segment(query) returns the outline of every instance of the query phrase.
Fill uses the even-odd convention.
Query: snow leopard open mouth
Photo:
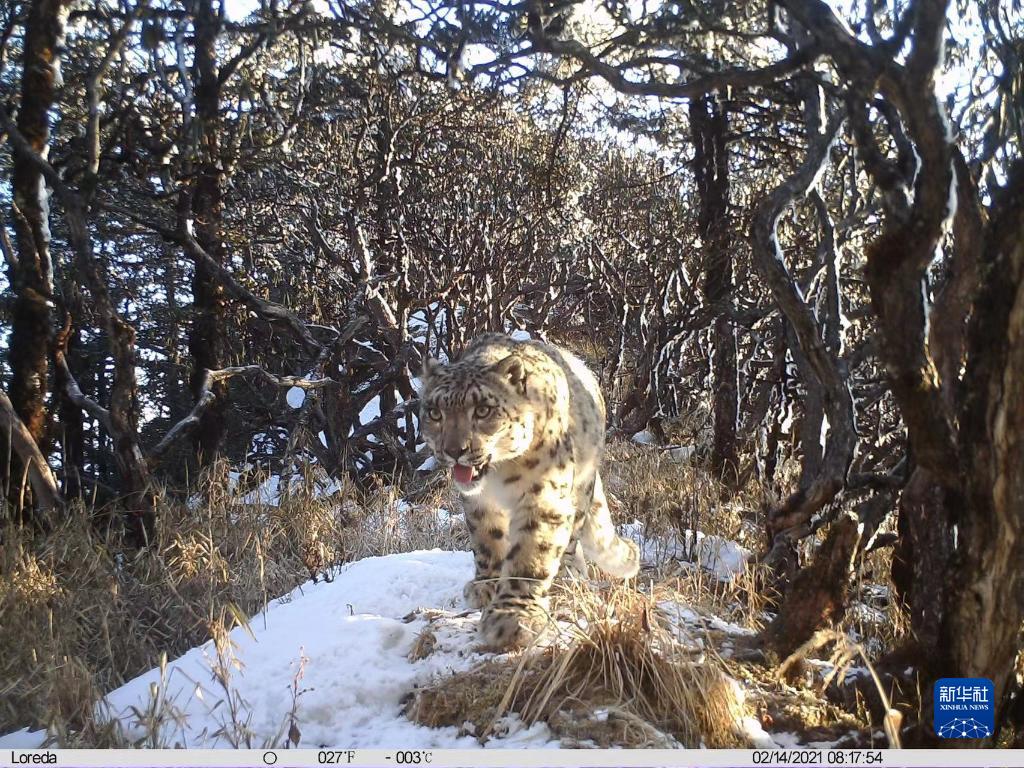
[[[489,468],[489,463],[485,463],[479,466],[457,464],[452,467],[453,478],[457,484],[464,486],[469,486],[480,480],[487,472]]]

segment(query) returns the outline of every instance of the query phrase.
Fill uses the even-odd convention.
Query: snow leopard
[[[563,564],[569,572],[585,569],[584,554],[612,578],[627,579],[637,574],[640,560],[637,543],[621,538],[615,530],[599,472],[605,440],[605,405],[597,380],[581,360],[563,348],[535,340],[519,340],[491,332],[474,338],[457,361],[445,365],[432,357],[425,361],[421,379],[420,425],[425,442],[440,465],[450,469],[454,485],[462,498],[475,561],[475,575],[463,592],[469,607],[481,610],[480,633],[484,646],[498,649],[520,647],[530,642],[549,623],[547,595]]]

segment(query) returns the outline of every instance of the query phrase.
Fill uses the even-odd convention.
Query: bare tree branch
[[[801,350],[825,395],[825,405],[831,431],[820,470],[808,488],[795,493],[770,515],[769,531],[776,535],[804,524],[843,488],[853,454],[856,438],[853,403],[845,373],[839,361],[826,345],[818,322],[802,295],[786,264],[776,229],[781,216],[797,197],[807,192],[827,161],[829,150],[843,123],[844,115],[836,112],[823,133],[810,136],[806,157],[796,172],[768,194],[755,213],[752,228],[756,265],[793,330]]]
[[[193,433],[200,423],[202,415],[217,400],[213,385],[237,377],[258,378],[277,387],[297,387],[303,389],[318,389],[337,385],[336,381],[327,377],[315,379],[293,376],[281,376],[270,373],[259,365],[249,365],[204,372],[203,383],[201,393],[191,411],[168,430],[159,443],[149,450],[147,461],[151,467],[159,463],[174,444]]]
[[[10,443],[24,467],[38,507],[42,510],[50,510],[62,507],[64,502],[52,472],[33,438],[15,412],[12,404],[4,391],[0,389],[0,429],[7,434]]]

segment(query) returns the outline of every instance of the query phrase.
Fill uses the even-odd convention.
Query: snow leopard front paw
[[[527,646],[548,626],[550,619],[546,606],[539,602],[532,602],[527,606],[490,605],[483,612],[480,623],[480,633],[483,644],[486,648],[494,650],[508,650]]]
[[[495,579],[488,580],[472,580],[465,585],[463,593],[465,601],[470,608],[474,610],[481,610],[486,608],[492,603],[496,593],[497,584]]]
[[[567,550],[561,559],[560,566],[556,579],[557,581],[568,582],[576,580],[585,580],[588,576],[588,569],[587,562],[579,546],[577,546],[571,551]]]

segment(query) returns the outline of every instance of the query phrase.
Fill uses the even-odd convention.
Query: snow
[[[327,498],[341,491],[343,487],[337,479],[322,476],[310,479],[299,475],[291,475],[289,482],[283,485],[280,475],[270,475],[261,480],[257,486],[239,495],[238,488],[241,475],[237,472],[229,472],[228,490],[233,496],[232,504],[275,507],[279,505],[286,485],[291,492],[304,494],[314,498]],[[190,508],[197,508],[203,499],[198,494],[189,500]]]
[[[673,445],[659,446],[656,436],[650,431],[645,429],[634,434],[631,439],[633,443],[646,446],[655,446],[662,450],[668,459],[676,463],[682,463],[692,458],[697,453],[697,446],[693,445]],[[662,354],[666,354],[664,349]]]
[[[655,435],[648,430],[644,430],[637,433],[632,436],[632,442],[643,445],[654,445],[656,441]]]
[[[438,522],[441,525],[457,525],[462,519],[462,515],[459,513],[454,513],[443,507],[437,509],[435,514]]]
[[[266,746],[288,730],[293,685],[298,678],[295,719],[301,734],[299,747],[390,748],[479,748],[474,737],[459,736],[456,728],[429,729],[412,723],[401,714],[402,698],[434,677],[466,669],[484,658],[472,649],[478,613],[464,613],[462,586],[474,569],[471,553],[431,550],[364,559],[343,568],[330,583],[308,583],[272,603],[247,626],[231,631],[232,658],[218,658],[212,641],[134,679],[107,695],[98,707],[121,722],[130,739],[144,737],[137,714],[147,712],[155,698],[180,717],[168,718],[162,732],[167,745],[199,748],[232,746],[230,735],[239,733],[238,722],[252,732],[243,745]],[[422,660],[410,661],[407,654],[427,621],[421,616],[406,622],[403,617],[424,606],[445,612],[445,621],[432,625],[438,637],[435,651]],[[513,716],[508,736],[488,742],[489,746],[527,748],[558,746],[546,726],[539,724],[527,729]],[[37,748],[43,743],[44,732],[22,730],[0,738],[2,748]],[[226,692],[212,674],[217,665],[230,670]],[[228,713],[231,705],[239,712],[233,719]]]
[[[361,409],[358,417],[360,425],[364,426],[381,417],[381,399],[379,395],[370,399]],[[404,411],[408,404],[397,390],[394,390],[395,401],[397,405],[390,413],[396,417]],[[413,385],[418,388],[422,385],[417,379],[413,379]],[[414,423],[418,424],[418,419],[415,412],[413,413]],[[354,431],[354,427],[350,431],[350,436]]]
[[[679,445],[681,446],[669,447],[667,450],[667,454],[670,459],[677,463],[681,463],[690,459],[696,452],[696,446],[692,445]]]
[[[710,628],[734,637],[743,636],[749,637],[756,633],[752,630],[725,620],[720,617],[710,613],[700,613],[691,606],[669,600],[659,602],[658,607],[660,612],[670,623],[682,642],[696,648],[703,648],[705,642],[701,639],[705,629]]]
[[[620,534],[636,541],[640,546],[642,563],[656,565],[672,559],[695,563],[714,574],[721,581],[729,581],[744,571],[751,556],[750,552],[739,544],[723,537],[686,529],[681,538],[676,532],[662,538],[647,536],[643,522],[635,521],[620,527]]]
[[[380,417],[381,413],[380,408],[380,397],[378,396],[370,400],[361,410],[359,414],[359,420],[360,424],[364,425]]]
[[[274,475],[269,477],[253,490],[236,500],[236,503],[244,505],[258,505],[275,506],[279,503],[280,489],[280,476]]]
[[[306,394],[302,388],[298,387],[291,387],[286,394],[286,400],[289,407],[296,409],[301,408],[305,400]]]
[[[740,723],[742,733],[750,742],[753,748],[758,749],[771,749],[779,747],[784,745],[775,742],[772,737],[764,729],[760,722],[754,717],[747,716],[742,718]]]
[[[782,748],[790,749],[798,747],[801,743],[798,734],[784,731],[773,734],[775,743]]]

